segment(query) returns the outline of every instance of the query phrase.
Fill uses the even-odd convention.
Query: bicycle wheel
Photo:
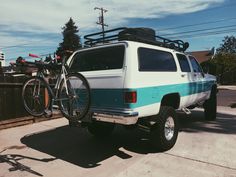
[[[71,73],[66,76],[66,83],[63,79],[60,85],[59,92],[59,106],[62,113],[68,120],[72,121],[76,121],[80,120],[87,114],[90,104],[90,88],[88,83],[84,76],[78,73]]]
[[[23,86],[22,92],[22,96],[23,104],[25,109],[30,115],[38,117],[39,116],[41,116],[45,114],[45,110],[47,110],[51,104],[51,99],[52,97],[50,93],[48,84],[41,78],[36,76],[34,77],[32,77],[26,80]]]

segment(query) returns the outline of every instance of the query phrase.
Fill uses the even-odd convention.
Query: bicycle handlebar
[[[16,63],[15,65],[27,66],[30,67],[35,67],[41,70],[44,69],[54,70],[58,70],[61,69],[62,64],[58,63],[47,63],[39,61],[34,62],[26,61],[24,59],[24,62]]]

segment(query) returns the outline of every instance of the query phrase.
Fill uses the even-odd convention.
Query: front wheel
[[[174,145],[176,142],[178,136],[178,132],[179,128],[178,123],[177,116],[175,111],[174,108],[167,106],[162,106],[158,115],[156,118],[157,119],[156,122],[151,129],[151,142],[157,149],[161,151],[165,151],[171,149]]]
[[[51,104],[52,96],[50,93],[49,87],[45,80],[39,77],[35,76],[28,79],[27,79],[23,85],[22,94],[22,99],[25,110],[31,115],[36,117],[44,115],[46,110],[48,110]]]
[[[73,73],[66,75],[66,81],[62,80],[59,90],[59,106],[62,113],[69,121],[75,122],[82,119],[87,113],[90,105],[90,88],[88,83],[84,76],[78,73]]]
[[[204,107],[205,119],[211,121],[212,121],[216,120],[217,106],[217,91],[216,89],[212,89],[211,92],[210,98],[207,100],[205,102],[203,106]]]

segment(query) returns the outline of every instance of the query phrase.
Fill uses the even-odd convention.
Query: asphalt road
[[[218,101],[217,105],[218,103],[218,106],[229,106],[233,103],[236,103],[236,90],[219,90],[218,94],[217,95]]]
[[[223,107],[218,107],[217,121],[209,122],[204,120],[202,110],[195,110],[190,117],[180,114],[180,120],[181,130],[176,145],[170,150],[166,152],[159,152],[152,148],[148,140],[148,135],[145,133],[136,129],[129,131],[120,126],[116,128],[112,136],[106,139],[98,140],[91,136],[85,129],[79,128],[69,128],[65,119],[60,119],[42,122],[30,125],[2,130],[0,132],[0,177],[33,177],[37,176],[54,177],[125,177],[190,177],[236,177],[236,110]]]

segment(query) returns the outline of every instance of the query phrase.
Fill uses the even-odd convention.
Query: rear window
[[[140,48],[138,49],[139,61],[139,71],[163,71],[170,72],[177,71],[177,69],[175,61],[172,54],[168,52],[157,50],[145,48]]]
[[[90,50],[79,52],[74,56],[72,60],[72,64],[70,68],[73,71],[89,71],[104,70],[119,69],[123,68],[124,55],[125,47],[122,45],[118,46],[117,46],[102,48]]]

